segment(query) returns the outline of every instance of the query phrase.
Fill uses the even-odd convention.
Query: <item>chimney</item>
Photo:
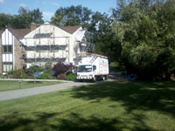
[[[30,27],[31,31],[35,30],[37,28],[37,24],[33,22],[30,24]]]

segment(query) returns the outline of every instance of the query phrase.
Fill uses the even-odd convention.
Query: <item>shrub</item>
[[[34,78],[34,73],[36,72],[40,72],[44,71],[44,68],[40,67],[36,65],[34,65],[24,71],[26,72],[28,78],[32,78],[30,79]]]
[[[73,73],[71,73],[65,77],[67,78],[65,79],[70,80],[75,80],[76,79],[76,75]]]
[[[43,73],[37,78],[42,79],[51,79],[53,77],[49,74],[47,73]]]
[[[21,76],[22,71],[20,70],[12,70],[14,71],[9,71],[7,74],[8,77],[13,78],[20,78]]]
[[[55,71],[56,76],[57,75],[62,74],[66,74],[72,72],[72,69],[75,67],[71,64],[65,64],[61,62],[57,63],[55,66],[54,64],[53,71]]]
[[[24,72],[22,72],[20,78],[24,79],[28,78],[27,74]]]
[[[56,65],[54,65],[53,69],[54,71],[59,73],[59,74],[63,73],[67,70],[65,65],[62,63],[61,62],[57,63]]]
[[[12,70],[14,71],[10,71],[4,76],[6,77],[15,78],[19,79],[17,78],[23,78],[23,79],[27,78],[27,74],[22,70]]]
[[[28,75],[30,75],[36,72],[44,71],[44,68],[40,67],[36,65],[35,65],[31,66],[31,67],[26,70],[28,71],[26,71]]]
[[[58,79],[63,80],[67,79],[66,78],[66,75],[64,74],[60,74],[58,77]]]
[[[116,62],[111,62],[110,65],[110,71],[121,71],[125,70],[124,65],[122,63]]]

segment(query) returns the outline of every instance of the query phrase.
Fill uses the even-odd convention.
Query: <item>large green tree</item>
[[[113,21],[112,17],[107,15],[108,14],[103,13],[103,14],[99,12],[94,12],[96,13],[93,13],[91,21],[89,28],[89,31],[93,32],[94,43],[95,47],[95,53],[105,55],[109,57],[110,61],[115,61],[119,59],[119,57],[116,52],[119,52],[120,55],[121,47],[119,42],[118,44],[118,39],[116,39],[115,34],[112,30],[112,25]]]
[[[145,79],[162,79],[164,78],[169,79],[172,74],[174,73],[175,69],[175,22],[174,18],[175,14],[175,1],[171,0],[163,0],[165,1],[160,0],[154,1],[156,0],[139,0],[137,1],[131,1],[121,5],[119,9],[115,11],[115,17],[116,21],[113,27],[113,29],[120,41],[122,46],[122,50],[121,54],[122,58],[127,70],[131,73],[136,73],[140,78]],[[122,3],[122,0],[121,0],[117,3]]]
[[[19,11],[19,15],[16,15],[14,19],[14,27],[19,28],[29,28],[31,23],[34,22],[37,24],[40,24],[44,22],[42,18],[43,18],[42,13],[39,9],[35,9],[31,11],[26,7],[20,7],[18,13]]]
[[[16,28],[18,29],[23,28],[29,28],[31,23],[34,22],[38,24],[40,24],[44,22],[42,18],[43,18],[42,13],[39,9],[35,9],[31,11],[26,7],[20,7],[18,11],[19,14],[17,15],[1,14],[0,15],[0,29],[3,29],[7,27]]]
[[[40,24],[44,23],[43,16],[42,12],[37,8],[38,9],[35,9],[31,11],[30,12],[32,20],[32,22],[37,23],[35,24]]]
[[[13,16],[12,16],[8,14],[1,13],[0,16],[0,29],[3,29],[7,27],[7,26],[10,27],[11,27],[12,23]]]
[[[86,7],[83,7],[80,5],[77,6],[63,7],[62,7],[58,9],[55,13],[55,15],[51,18],[51,22],[56,25],[61,26],[71,26],[78,25],[87,26],[87,25],[89,22],[91,17],[90,17],[92,13],[92,11]]]

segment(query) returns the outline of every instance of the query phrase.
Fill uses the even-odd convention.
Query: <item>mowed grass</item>
[[[11,81],[1,80],[0,83],[0,91],[5,91],[19,89],[29,88],[41,86],[52,85],[56,84],[60,84],[62,82],[54,81],[20,81],[22,82],[18,81]]]
[[[84,86],[62,91],[39,95],[34,96],[15,100],[5,101],[0,102],[0,131],[175,131],[175,82],[112,82],[110,83],[105,83],[94,85]]]

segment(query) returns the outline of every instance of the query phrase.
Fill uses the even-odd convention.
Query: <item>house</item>
[[[30,29],[16,29],[6,28],[5,30],[1,30],[0,33],[0,66],[0,73],[5,73],[12,70],[15,70],[23,68],[25,61],[22,59],[21,58],[22,54],[25,53],[25,50],[20,41],[24,36],[25,35],[31,31]]]
[[[43,24],[38,26],[34,23],[31,23],[31,28],[29,29],[16,29],[6,28],[5,30],[1,30],[0,33],[0,73],[4,73],[9,71],[11,70],[22,69],[25,65],[28,68],[33,65],[43,66],[49,61],[51,61],[53,65],[54,64],[60,61],[64,62],[65,63],[71,63],[76,65],[78,63],[78,59],[77,58],[82,54],[86,52],[85,48],[87,44],[86,38],[85,35],[86,31],[81,28],[83,27],[79,26],[59,27],[46,22],[46,23]]]
[[[26,35],[24,37],[21,41],[26,47],[26,61],[27,67],[31,67],[29,66],[34,65],[44,66],[46,62],[51,61],[53,65],[54,64],[60,61],[63,62],[68,63],[77,64],[77,60],[78,54],[80,54],[82,50],[81,49],[81,44],[82,42],[86,43],[85,34],[85,30],[83,30],[81,26],[60,27],[59,27],[46,22],[38,27],[37,28]]]

